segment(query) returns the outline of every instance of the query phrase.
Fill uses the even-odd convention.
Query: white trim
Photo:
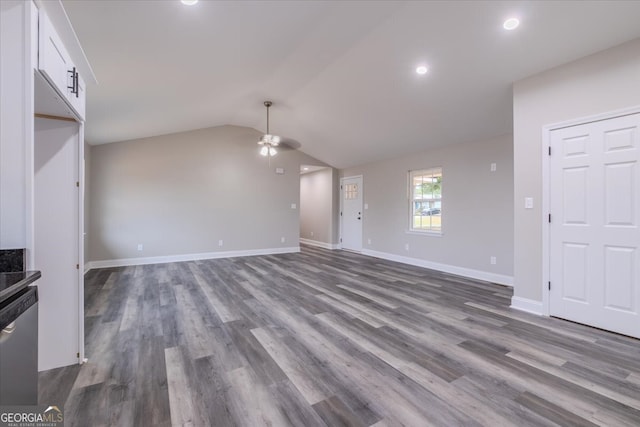
[[[322,248],[332,250],[340,249],[338,244],[333,244],[325,242],[318,241],[304,238],[300,238],[299,240],[300,242],[308,245]]]
[[[405,234],[422,236],[437,237],[443,237],[443,233],[442,232],[434,231],[427,231],[429,230],[421,231],[409,230],[405,230]]]
[[[388,253],[371,250],[363,249],[362,254],[369,256],[416,266],[435,270],[447,273],[463,276],[469,278],[495,283],[508,286],[513,286],[513,277],[505,275],[483,271],[445,264],[438,263],[421,259],[414,258]]]
[[[23,138],[25,150],[25,228],[25,241],[27,269],[35,270],[35,237],[34,233],[35,227],[35,171],[34,167],[35,139],[34,131],[35,87],[32,70],[38,66],[32,63],[33,58],[32,51],[33,44],[38,45],[37,18],[37,8],[34,12],[35,4],[29,2],[24,4],[25,10],[24,20],[26,40],[23,65],[25,71],[24,75],[26,80],[24,89],[25,95],[25,124]]]
[[[84,121],[79,121],[77,131],[77,167],[77,204],[77,212],[78,217],[77,232],[78,266],[85,266],[84,255],[84,165]],[[78,364],[82,364],[82,362],[85,358],[85,333],[84,329],[85,323],[84,306],[85,302],[84,293],[84,274],[79,268],[77,281],[78,287],[78,355]]]
[[[640,113],[640,105],[638,105],[617,110],[576,118],[565,121],[550,124],[543,126],[543,129],[555,130],[599,121],[607,120],[613,118],[629,115]]]
[[[171,255],[151,257],[103,260],[88,262],[85,266],[86,271],[93,269],[128,266],[166,263],[213,259],[263,255],[269,255],[300,252],[300,246],[288,247],[259,249],[203,253]]]
[[[543,225],[542,230],[542,298],[540,313],[549,316],[550,314],[550,297],[548,285],[550,278],[550,224],[547,217],[550,213],[550,199],[551,195],[550,186],[550,158],[548,151],[550,144],[552,131],[573,126],[599,121],[611,119],[617,117],[640,113],[640,105],[632,107],[616,110],[545,125],[542,128],[542,179],[541,220]]]
[[[541,311],[544,315],[549,316],[549,298],[548,283],[550,279],[550,223],[547,218],[550,213],[550,160],[549,149],[552,129],[545,126],[542,131],[542,185],[541,208],[542,234],[542,285],[543,289],[542,294]],[[517,308],[514,299],[519,297],[512,297],[512,307]]]
[[[511,304],[510,308],[529,313],[539,315],[544,315],[543,308],[543,303],[539,301],[529,299],[516,296],[513,296],[511,300]]]

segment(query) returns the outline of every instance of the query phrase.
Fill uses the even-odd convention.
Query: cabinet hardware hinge
[[[551,288],[551,283],[549,280],[548,285],[548,290],[552,289]]]
[[[551,156],[551,148],[549,145],[548,150],[548,155]]]
[[[548,214],[548,222],[551,223],[551,214]]]
[[[342,243],[342,238],[340,238],[340,243]]]

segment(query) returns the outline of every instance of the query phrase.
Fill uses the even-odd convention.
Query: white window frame
[[[443,187],[444,175],[442,167],[432,167],[425,169],[413,170],[409,171],[408,178],[408,210],[409,224],[408,231],[412,233],[430,235],[442,235],[443,229],[441,210],[439,214],[441,223],[437,229],[432,226],[428,228],[414,228],[414,206],[417,201],[427,201],[434,204],[438,203],[441,209],[443,205]],[[413,181],[415,176],[424,176],[427,175],[441,175],[441,186],[440,197],[436,198],[418,200],[414,196],[414,190]]]

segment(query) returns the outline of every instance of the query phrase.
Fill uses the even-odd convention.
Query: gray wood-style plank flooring
[[[40,373],[40,404],[64,406],[66,426],[432,426],[640,426],[640,341],[558,319],[535,316],[509,309],[511,288],[350,253],[304,246],[301,253],[91,270],[86,277],[86,351],[89,363]]]

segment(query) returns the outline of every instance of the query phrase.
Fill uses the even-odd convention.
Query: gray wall
[[[336,213],[338,209],[337,201],[334,197],[337,193],[337,185],[336,181],[337,171],[331,168],[326,168],[321,170],[301,175],[300,180],[300,234],[301,238],[332,245],[337,243],[338,223]]]
[[[96,146],[91,148],[90,185],[90,220],[89,259],[93,261],[208,253],[297,247],[299,239],[299,208],[300,164],[324,165],[299,151],[282,149],[268,167],[267,158],[259,155],[256,142],[261,134],[254,129],[232,126],[222,126],[213,128]],[[285,168],[285,175],[275,174],[275,168]],[[139,243],[143,244],[143,251],[136,250]],[[223,247],[217,244],[223,239]]]
[[[511,277],[513,273],[513,162],[512,139],[507,135],[492,140],[449,146],[405,157],[342,170],[341,176],[363,175],[364,202],[369,205],[363,216],[363,249],[493,274]],[[409,226],[408,171],[433,167],[443,167],[443,234],[437,237],[407,232]],[[497,265],[490,265],[490,256],[497,257]],[[490,165],[495,162],[498,166],[495,172],[490,172]],[[405,250],[405,244],[409,244],[409,251]]]
[[[89,214],[90,210],[90,203],[91,199],[90,186],[91,156],[91,152],[92,146],[85,141],[84,144],[84,219],[84,255],[85,269],[87,264],[90,260],[90,255],[89,251],[90,247],[89,240],[90,242],[90,224],[91,218]]]
[[[514,177],[515,197],[514,294],[518,297],[542,302],[542,258],[543,254],[542,239],[543,227],[546,227],[541,209],[541,199],[543,191],[542,174],[542,126],[633,106],[640,106],[640,38],[617,47],[598,53],[520,81],[514,85]],[[534,209],[524,209],[524,197],[534,197]]]

